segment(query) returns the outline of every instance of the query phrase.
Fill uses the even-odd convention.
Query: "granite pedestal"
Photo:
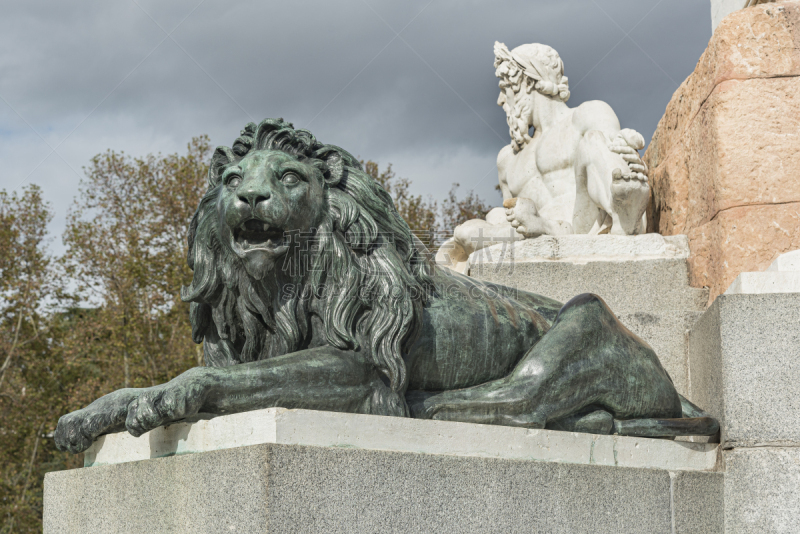
[[[92,467],[48,474],[45,480],[45,533],[204,532],[284,532],[357,533],[373,532],[622,533],[721,533],[724,485],[718,466],[718,445],[418,420],[295,410],[270,409],[157,429],[137,439],[123,433],[103,437],[86,454],[86,463]]]

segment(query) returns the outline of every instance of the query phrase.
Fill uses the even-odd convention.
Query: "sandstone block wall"
[[[800,247],[800,1],[768,3],[739,11],[725,18],[715,32],[695,71],[675,93],[644,157],[650,168],[654,195],[648,210],[648,228],[664,235],[688,234],[690,243],[690,281],[694,287],[709,287],[711,301],[726,290],[740,272],[764,270],[780,254]]]

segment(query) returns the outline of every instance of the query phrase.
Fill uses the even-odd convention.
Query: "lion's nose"
[[[237,194],[240,201],[249,204],[250,208],[254,210],[260,202],[264,202],[270,199],[271,194],[267,191],[261,190],[249,189],[251,190],[241,191]]]

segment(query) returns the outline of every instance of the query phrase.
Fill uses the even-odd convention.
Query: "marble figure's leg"
[[[501,221],[499,225],[480,219],[469,220],[455,228],[452,240],[453,248],[448,252],[451,263],[466,261],[473,252],[495,244],[506,243],[522,239],[507,222],[503,220],[495,213],[490,212],[487,217],[493,222]],[[441,263],[437,254],[437,263]]]
[[[643,233],[643,217],[650,195],[650,189],[644,167],[634,161],[639,161],[638,154],[634,148],[625,144],[625,139],[620,135],[615,139],[610,139],[603,132],[593,131],[586,133],[578,148],[578,172],[585,175],[587,192],[590,198],[611,216],[612,220],[611,234],[624,235]]]

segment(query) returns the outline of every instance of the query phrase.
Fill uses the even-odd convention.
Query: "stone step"
[[[472,254],[467,265],[470,276],[492,282],[529,291],[565,302],[579,294],[588,292],[600,295],[616,314],[628,314],[637,312],[658,313],[666,310],[683,311],[704,311],[709,294],[706,289],[693,288],[689,284],[687,260],[689,256],[688,239],[684,236],[662,236],[655,233],[636,236],[585,235],[549,236],[487,247]]]
[[[689,287],[686,259],[650,259],[627,261],[592,261],[581,264],[558,261],[504,261],[493,263],[486,262],[470,265],[470,276],[491,282],[529,291],[565,302],[582,293],[594,293],[602,297],[616,314],[625,314],[638,312],[657,313],[665,310],[684,311],[704,311],[708,297],[708,290]]]

